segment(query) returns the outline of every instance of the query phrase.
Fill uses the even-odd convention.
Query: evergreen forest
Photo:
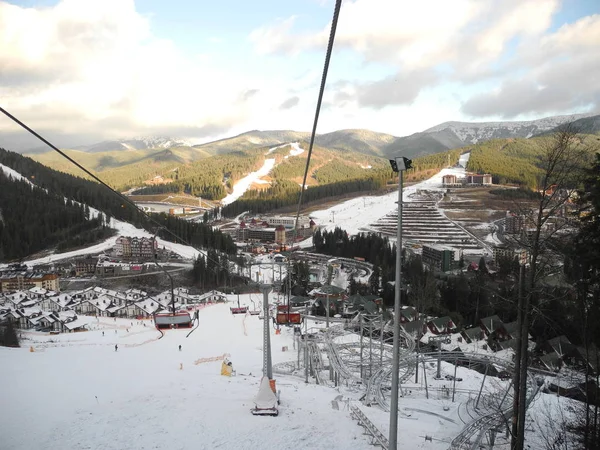
[[[40,189],[33,189],[24,182],[16,183],[4,177],[8,189],[18,189],[19,196],[2,195],[1,200],[7,204],[2,207],[2,219],[3,234],[7,243],[3,245],[4,258],[19,258],[37,251],[62,243],[60,249],[65,249],[71,245],[83,245],[84,241],[103,237],[91,232],[102,224],[89,219],[85,208],[77,204],[87,205],[103,212],[104,222],[109,224],[111,217],[154,232],[161,226],[173,233],[161,230],[159,234],[164,240],[177,241],[173,234],[198,247],[211,247],[227,253],[235,252],[235,245],[230,237],[204,223],[194,223],[163,214],[152,214],[152,220],[98,183],[72,175],[55,171],[19,154],[0,149],[0,163],[15,170],[36,185]],[[33,196],[41,196],[43,193],[56,199],[52,201],[36,200],[28,200]],[[37,234],[37,226],[54,230],[45,238],[46,234]],[[72,232],[61,234],[62,226],[66,227]],[[36,242],[29,247],[23,245],[21,238],[27,243]],[[90,225],[82,226],[83,221],[89,221]],[[55,213],[55,208],[63,213]],[[21,187],[10,187],[17,184]],[[51,215],[53,219],[46,217]]]
[[[106,226],[104,214],[92,218],[88,207],[30,184],[26,181],[16,181],[0,172],[0,211],[2,219],[0,221],[0,261],[19,259],[53,246],[59,251],[78,246],[86,245],[111,236],[114,231]]]

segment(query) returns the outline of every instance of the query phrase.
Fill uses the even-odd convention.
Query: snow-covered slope
[[[594,114],[580,114],[576,115],[555,116],[529,121],[470,122],[460,122],[452,121],[443,123],[424,131],[424,133],[434,133],[446,130],[451,132],[457,136],[465,145],[498,138],[512,138],[516,137],[527,138],[555,128],[565,123],[593,115]]]
[[[14,180],[24,181],[28,183],[33,186],[33,185],[27,178],[23,176],[19,173],[11,168],[4,165],[0,164],[0,171],[1,171],[8,177],[13,179]]]
[[[119,236],[152,237],[153,235],[145,230],[138,228],[131,224],[117,220],[112,218],[110,227],[117,229],[117,234],[95,245],[68,252],[51,254],[42,258],[24,261],[28,266],[33,266],[71,258],[82,255],[95,254],[107,251],[114,247]],[[157,237],[158,245],[176,253],[187,259],[195,259],[200,253],[204,254],[204,252],[200,252],[192,247],[167,241]],[[90,209],[92,215],[97,210]],[[4,265],[0,264],[0,268]]]
[[[267,158],[260,169],[247,175],[236,183],[233,188],[233,192],[226,196],[220,203],[224,206],[229,205],[243,196],[246,191],[250,188],[252,184],[261,182],[261,178],[269,174],[275,166],[275,158]],[[269,155],[275,150],[289,146],[290,148],[289,154],[284,157],[297,156],[303,153],[304,151],[296,141],[295,143],[284,144],[273,147],[268,150],[266,154]]]
[[[274,371],[277,389],[282,392],[278,417],[257,417],[250,413],[262,377],[263,321],[257,316],[232,315],[228,307],[240,305],[259,308],[263,296],[256,294],[228,295],[229,304],[217,304],[199,309],[199,328],[186,338],[189,330],[168,330],[162,338],[149,321],[80,316],[91,325],[88,332],[56,335],[24,331],[21,348],[0,348],[0,383],[4,408],[0,408],[0,433],[2,450],[57,449],[77,449],[132,450],[151,449],[322,450],[373,449],[370,438],[351,415],[350,406],[357,408],[387,437],[389,432],[389,414],[375,405],[368,407],[360,402],[365,390],[358,385],[331,387],[316,384],[312,376],[306,384],[303,376],[283,375]],[[446,380],[434,380],[435,363],[426,364],[429,399],[423,386],[408,380],[403,384],[398,427],[401,449],[447,450],[451,440],[480,413],[472,409],[485,377],[480,407],[485,411],[487,398],[496,393],[503,393],[508,383],[463,367],[456,367],[443,360],[441,364],[442,375],[453,374],[462,379],[456,385],[456,399],[450,395],[453,383]],[[543,448],[540,436],[545,428],[544,419],[556,417],[572,401],[552,395],[541,394],[531,405],[531,415],[537,419],[527,423],[530,448]],[[271,331],[272,364],[286,363],[292,366],[298,362],[293,328],[282,327],[280,335]],[[223,358],[231,360],[236,376],[220,376]],[[310,333],[325,326],[308,319]],[[507,441],[500,432],[496,444],[505,449]],[[326,370],[320,375],[327,384]],[[365,345],[366,356],[370,345]]]
[[[123,139],[99,142],[94,144],[76,147],[76,149],[86,151],[91,153],[112,151],[117,150],[132,150],[155,149],[165,149],[177,146],[191,146],[191,143],[183,139],[160,136],[151,136],[147,137],[136,137],[128,139]]]
[[[99,253],[111,249],[116,243],[116,239],[120,236],[126,236],[149,237],[154,236],[147,231],[136,227],[129,223],[112,218],[110,226],[117,230],[117,235],[95,245],[69,252],[59,253],[49,255],[43,258],[25,261],[28,265],[32,266],[70,258],[81,255]],[[195,259],[200,252],[192,247],[167,241],[157,238],[159,245],[176,253],[187,259]],[[0,164],[0,170],[10,177],[16,180],[23,180],[33,186],[33,183],[16,171],[4,165]],[[100,213],[96,208],[89,207],[91,217],[95,217]],[[5,267],[5,264],[0,264],[0,268]]]
[[[332,231],[337,227],[345,230],[351,235],[357,234],[364,228],[390,212],[397,209],[398,193],[392,192],[381,196],[370,196],[358,197],[333,206],[323,210],[313,211],[310,215],[318,225],[323,225],[328,231]],[[442,190],[442,177],[447,174],[453,174],[463,178],[465,173],[464,167],[444,168],[438,173],[429,179],[402,189],[404,202],[411,201],[411,197],[418,189]],[[466,166],[467,156],[462,159]]]
[[[0,408],[0,432],[3,450],[36,449],[204,449],[271,450],[292,448],[317,450],[344,449],[369,450],[369,440],[341,403],[337,411],[330,403],[341,393],[333,389],[313,384],[307,385],[299,378],[276,375],[276,382],[281,394],[280,416],[276,417],[257,417],[250,414],[262,375],[262,321],[256,316],[233,316],[226,304],[207,306],[199,311],[200,327],[187,338],[188,330],[168,330],[162,339],[151,323],[109,318],[91,318],[93,331],[55,336],[38,333],[23,333],[27,340],[19,350],[0,347],[2,402],[11,408]],[[296,359],[292,329],[284,328],[279,336],[272,333],[273,364]],[[237,375],[233,377],[220,376],[222,356],[227,354]],[[241,305],[258,305],[262,299],[261,294],[241,295]],[[237,306],[237,298],[232,298],[231,306]]]

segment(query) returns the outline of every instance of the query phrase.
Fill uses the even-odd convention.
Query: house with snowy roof
[[[95,287],[89,287],[85,289],[82,289],[84,290],[74,292],[71,294],[73,301],[79,300],[83,300],[92,298],[96,295],[98,295],[103,292],[97,292]],[[103,288],[99,288],[100,290]]]
[[[401,328],[408,334],[412,336],[417,340],[420,340],[427,331],[427,325],[424,320],[420,319],[419,320],[415,320],[411,322],[405,322],[400,324]]]
[[[47,296],[42,300],[40,302],[40,306],[43,310],[48,311],[55,312],[64,310],[70,308],[72,301],[72,297],[68,294],[65,293],[52,296]]]
[[[127,312],[127,305],[113,305],[106,309],[107,316],[112,317],[118,317],[123,318],[128,317]]]
[[[82,314],[98,316],[105,317],[109,315],[107,311],[113,304],[111,298],[105,294],[103,294],[97,297],[99,298],[83,300],[79,305],[79,313]]]
[[[45,297],[48,291],[46,289],[36,286],[31,288],[28,291],[31,298],[41,298]]]
[[[427,326],[431,332],[436,335],[445,334],[449,334],[455,332],[457,329],[457,327],[449,316],[445,316],[439,318],[431,319],[427,322]]]
[[[488,317],[482,318],[480,321],[480,325],[482,329],[485,333],[488,338],[493,334],[497,340],[503,340],[506,338],[506,334],[503,321],[497,315],[493,315]]]
[[[34,329],[38,331],[60,331],[60,321],[57,315],[54,313],[44,311],[40,314],[32,317],[28,317],[29,327]]]
[[[1,314],[0,315],[0,323],[5,322],[10,320],[13,323],[18,327],[21,319],[22,315],[18,310],[14,309],[10,309],[10,310],[5,311]]]
[[[31,308],[20,308],[19,310],[20,316],[18,322],[18,328],[25,329],[29,329],[32,327],[30,319],[34,318],[42,314],[42,309],[35,307]]]
[[[136,309],[133,317],[140,318],[150,318],[154,314],[162,309],[160,304],[154,298],[148,297],[141,301],[134,304]]]
[[[41,308],[40,304],[42,300],[40,299],[28,299],[26,300],[21,302],[19,306],[21,308],[29,308],[34,307],[36,306]]]
[[[476,326],[471,328],[462,330],[461,332],[461,336],[465,341],[467,343],[471,343],[485,339],[485,332],[481,328]]]
[[[199,303],[208,303],[221,302],[226,301],[226,296],[225,294],[221,292],[216,290],[213,290],[206,293],[198,295],[197,299]]]
[[[181,306],[193,303],[197,303],[197,299],[192,297],[180,294],[178,295],[174,289],[173,296],[175,303],[176,309],[181,307]],[[171,291],[167,290],[156,295],[153,298],[157,300],[165,309],[171,307],[172,298]]]
[[[124,292],[125,296],[125,297],[127,301],[136,302],[143,299],[143,298],[147,297],[147,293],[144,291],[137,289],[128,289],[128,290]]]
[[[404,306],[400,311],[400,317],[399,319],[401,323],[410,322],[414,321],[417,317],[418,315],[417,311],[414,307],[410,306]]]
[[[27,292],[23,291],[17,291],[17,292],[10,294],[7,295],[6,300],[7,298],[7,303],[13,307],[13,308],[17,308],[20,306],[21,302],[29,300],[29,296]]]
[[[91,318],[87,317],[77,317],[73,320],[63,322],[63,326],[65,331],[69,332],[73,332],[82,331],[86,330],[88,325],[92,320]]]

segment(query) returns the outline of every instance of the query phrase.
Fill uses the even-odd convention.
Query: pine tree
[[[3,330],[0,334],[0,345],[8,347],[20,347],[19,339],[13,324],[11,320],[9,320]]]

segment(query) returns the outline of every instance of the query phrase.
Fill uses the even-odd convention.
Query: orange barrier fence
[[[210,362],[221,361],[231,356],[229,353],[224,353],[223,355],[212,357],[201,358],[193,362],[196,366],[197,365],[204,363]]]

